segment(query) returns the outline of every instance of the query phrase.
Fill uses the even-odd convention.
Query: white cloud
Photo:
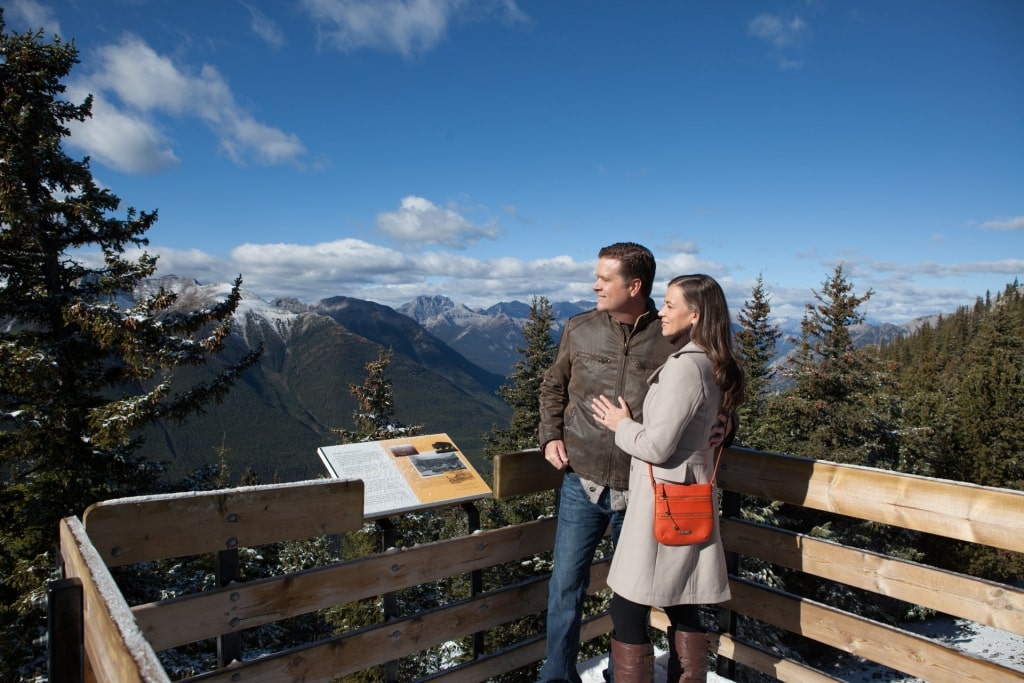
[[[297,136],[258,122],[246,113],[232,109],[218,113],[217,120],[210,122],[220,125],[220,146],[236,163],[243,164],[248,157],[263,165],[294,163],[307,151]]]
[[[753,36],[765,41],[779,49],[787,47],[799,40],[807,29],[807,23],[802,19],[798,17],[788,20],[776,15],[762,14],[754,18],[748,25],[748,33]]]
[[[284,34],[280,27],[259,10],[246,3],[239,0],[241,5],[249,11],[250,15],[250,29],[269,46],[275,48],[281,48],[286,42]]]
[[[439,207],[426,199],[414,196],[407,196],[402,199],[400,208],[395,211],[378,214],[376,221],[376,228],[401,243],[412,245],[427,244],[443,245],[460,250],[482,238],[495,239],[501,232],[495,225],[481,226],[473,223],[462,216],[455,209]]]
[[[659,255],[657,262],[657,281],[655,287],[655,295],[659,290],[657,282],[666,283],[673,278],[683,274],[702,273],[717,277],[725,271],[722,265],[704,260],[691,253],[677,253],[667,256]]]
[[[530,301],[533,296],[545,296],[551,301],[592,301],[595,259],[580,261],[566,255],[530,260],[507,257],[480,259],[436,250],[410,254],[356,239],[341,239],[317,244],[249,243],[238,246],[225,258],[194,249],[180,250],[154,246],[146,250],[158,257],[158,274],[193,278],[206,285],[227,282],[241,273],[245,288],[266,300],[292,296],[309,303],[340,295],[364,299],[396,308],[420,295],[440,294],[477,309],[502,301]],[[954,312],[959,306],[971,304],[987,288],[999,291],[1001,284],[975,286],[979,276],[1015,276],[1024,271],[1024,259],[958,264],[921,263],[915,266],[843,258],[844,269],[859,296],[871,288],[876,293],[863,307],[870,320],[900,323],[920,316]],[[693,253],[658,254],[659,276],[652,295],[659,304],[668,280],[683,272],[706,272],[720,281],[729,299],[731,313],[735,316],[750,297],[753,282],[735,278],[723,265],[699,260]],[[773,319],[792,328],[798,324],[818,284],[796,287],[776,281],[767,273],[764,284],[771,301]],[[99,254],[81,254],[82,260],[97,268],[103,261]],[[822,262],[821,279],[830,274],[833,263]],[[130,250],[125,256],[136,259],[139,250]]]
[[[117,44],[106,45],[97,51],[98,65],[95,71],[73,85],[76,92],[92,92],[96,95],[93,117],[74,127],[70,142],[112,167],[128,172],[156,172],[178,162],[171,142],[159,130],[153,120],[160,115],[196,118],[204,122],[217,137],[222,150],[237,164],[252,162],[266,165],[298,162],[307,150],[297,136],[257,121],[238,104],[228,84],[215,67],[204,64],[196,74],[189,74],[167,57],[157,53],[137,36],[127,36]]]
[[[72,121],[67,124],[71,134],[68,140],[70,146],[83,150],[93,158],[116,170],[127,173],[155,174],[177,166],[180,162],[173,150],[169,141],[155,124],[138,116],[130,116],[113,107],[102,95],[95,95],[92,106],[92,118],[82,122]],[[79,87],[68,88],[68,94],[72,101],[81,102],[88,94]]]
[[[184,266],[188,259],[195,259],[197,272],[208,273],[208,267],[222,267],[221,274],[213,280],[198,280],[209,283],[242,273],[247,288],[267,298],[291,296],[310,302],[337,295],[354,296],[397,307],[423,294],[443,294],[460,303],[481,307],[514,299],[527,302],[535,295],[547,296],[551,301],[592,300],[596,249],[593,260],[579,261],[565,255],[529,260],[507,257],[480,259],[443,251],[427,251],[409,254],[356,239],[342,239],[313,245],[291,244],[244,244],[233,249],[228,262],[220,262],[197,251],[173,252],[168,259],[160,248],[152,251],[161,254],[160,273],[193,276]],[[700,261],[690,254],[678,254],[663,258],[658,270],[664,274],[655,285],[655,297],[660,296],[670,277],[683,272],[718,272],[721,266]]]
[[[1024,230],[1024,216],[1016,216],[1008,219],[998,219],[988,221],[982,224],[982,229],[997,231],[1003,231]]]
[[[664,250],[672,252],[685,252],[694,254],[699,250],[695,242],[688,240],[674,240],[664,245]]]
[[[243,244],[233,249],[227,258],[216,257],[196,249],[180,250],[154,246],[147,250],[158,257],[158,274],[194,278],[206,285],[228,281],[241,273],[246,289],[266,299],[291,296],[310,303],[340,294],[398,307],[422,294],[443,294],[471,306],[489,306],[497,302],[515,299],[528,302],[533,295],[546,295],[553,301],[592,298],[593,262],[578,262],[567,256],[526,261],[509,257],[487,260],[436,251],[408,254],[356,239],[341,239],[334,241],[310,245],[281,243]]]
[[[396,251],[355,239],[341,239],[336,241],[310,245],[279,243],[264,244],[246,243],[232,249],[231,256],[241,268],[257,268],[269,273],[286,273],[303,277],[319,277],[341,281],[356,280],[364,276],[413,268],[416,262]]]
[[[231,281],[238,275],[237,265],[226,259],[214,256],[197,249],[180,250],[166,247],[157,249],[149,248],[145,250],[152,255],[158,255],[157,267],[159,275],[176,275],[196,280],[208,284]],[[131,258],[136,258],[143,250],[131,250],[127,255]]]
[[[223,88],[223,82],[213,69],[198,78],[191,78],[180,71],[170,58],[159,55],[140,37],[126,35],[119,44],[104,45],[97,50],[98,69],[90,78],[90,84],[115,94],[126,105],[141,111],[160,110],[177,115],[183,114],[194,105],[192,98],[198,94],[202,100],[209,100],[210,81],[216,81],[215,89]]]
[[[1009,258],[995,261],[986,261],[964,262],[949,264],[927,262],[916,264],[909,264],[889,262],[868,262],[864,265],[872,271],[898,274],[904,277],[909,277],[913,275],[924,275],[937,278],[953,277],[988,273],[1008,275],[1017,275],[1024,271],[1024,259],[1016,258]]]
[[[439,251],[422,252],[415,257],[419,273],[431,277],[442,277],[474,279],[486,278],[494,276],[492,269],[487,262],[471,257]]]
[[[523,215],[516,206],[509,204],[501,205],[501,210],[508,216],[522,223],[531,224],[534,222],[532,218]]]
[[[446,31],[452,4],[444,0],[425,0],[412,4],[394,0],[385,0],[369,3],[345,0],[307,0],[302,4],[319,23],[318,28],[322,40],[341,51],[353,51],[362,48],[393,50],[407,57],[430,50],[443,38]]]
[[[345,53],[365,48],[396,52],[407,58],[427,52],[437,45],[446,35],[449,24],[456,19],[485,18],[496,15],[509,22],[525,21],[525,16],[513,0],[303,0],[302,6],[314,21],[321,42]]]
[[[5,18],[9,23],[21,23],[27,30],[34,31],[42,28],[47,36],[62,33],[60,24],[52,10],[48,7],[32,0],[12,0],[6,4]]]

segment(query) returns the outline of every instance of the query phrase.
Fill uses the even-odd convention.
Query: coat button
[[[596,487],[595,486],[591,486],[587,489],[591,492],[595,492],[596,491]]]

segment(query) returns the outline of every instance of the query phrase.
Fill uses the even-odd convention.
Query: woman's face
[[[663,308],[659,312],[663,335],[675,341],[684,341],[688,340],[693,326],[699,317],[699,312],[692,309],[683,296],[681,288],[676,285],[668,289],[665,296]]]

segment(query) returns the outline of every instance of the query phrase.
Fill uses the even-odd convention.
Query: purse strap
[[[724,447],[724,443],[719,446],[715,461],[715,465],[710,483],[714,485],[717,475],[717,471]],[[652,490],[656,490],[656,486],[653,474],[653,467],[651,463],[648,463],[648,467]]]

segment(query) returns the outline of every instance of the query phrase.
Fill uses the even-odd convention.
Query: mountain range
[[[522,327],[528,318],[531,305],[516,301],[499,303],[486,309],[472,309],[443,296],[421,296],[396,309],[367,301],[337,295],[310,305],[294,299],[266,300],[244,291],[223,359],[214,360],[208,369],[180,369],[182,386],[205,379],[225,361],[233,361],[261,343],[265,349],[260,365],[247,371],[222,403],[182,424],[164,424],[146,431],[144,453],[151,459],[169,462],[168,476],[178,478],[216,460],[222,452],[234,475],[251,466],[264,482],[315,478],[325,473],[315,449],[338,442],[330,429],[351,426],[357,403],[350,389],[366,380],[366,364],[376,359],[381,347],[393,349],[392,362],[384,377],[392,381],[396,418],[406,425],[422,425],[422,433],[445,433],[484,472],[482,436],[496,427],[507,428],[510,411],[496,393],[520,357]],[[204,285],[186,278],[168,276],[148,283],[178,293],[177,306],[194,309],[224,298],[228,284]],[[914,324],[902,325],[860,325],[852,330],[857,345],[884,342],[914,329]],[[568,317],[593,307],[589,301],[551,303],[555,319],[551,335],[556,342]],[[778,351],[780,361],[792,346],[786,339],[797,332],[784,330]]]
[[[419,296],[398,308],[398,312],[410,318],[472,362],[503,377],[507,377],[520,357],[518,349],[523,345],[522,329],[529,317],[531,305],[516,301],[499,303],[485,309],[473,310],[462,304],[456,304],[446,296]],[[551,303],[555,319],[552,336],[556,341],[566,321],[573,315],[593,308],[593,303],[588,301]]]
[[[184,387],[203,380],[261,343],[265,350],[260,364],[245,373],[221,404],[208,406],[207,411],[180,424],[169,423],[147,429],[143,451],[149,459],[168,462],[168,477],[178,479],[215,460],[222,451],[234,475],[251,466],[265,483],[313,478],[325,473],[316,449],[337,443],[331,428],[352,428],[357,402],[350,389],[366,380],[366,365],[377,358],[382,346],[394,352],[385,378],[392,380],[396,419],[407,425],[422,425],[422,433],[446,433],[479,468],[483,468],[481,436],[497,425],[505,428],[511,411],[496,394],[505,377],[474,364],[409,317],[383,305],[346,297],[334,297],[309,305],[290,299],[266,301],[246,291],[236,312],[223,357],[213,360],[207,368],[181,368],[175,382]],[[170,276],[153,283],[178,294],[177,306],[194,309],[224,298],[228,285],[202,285],[192,280]]]

